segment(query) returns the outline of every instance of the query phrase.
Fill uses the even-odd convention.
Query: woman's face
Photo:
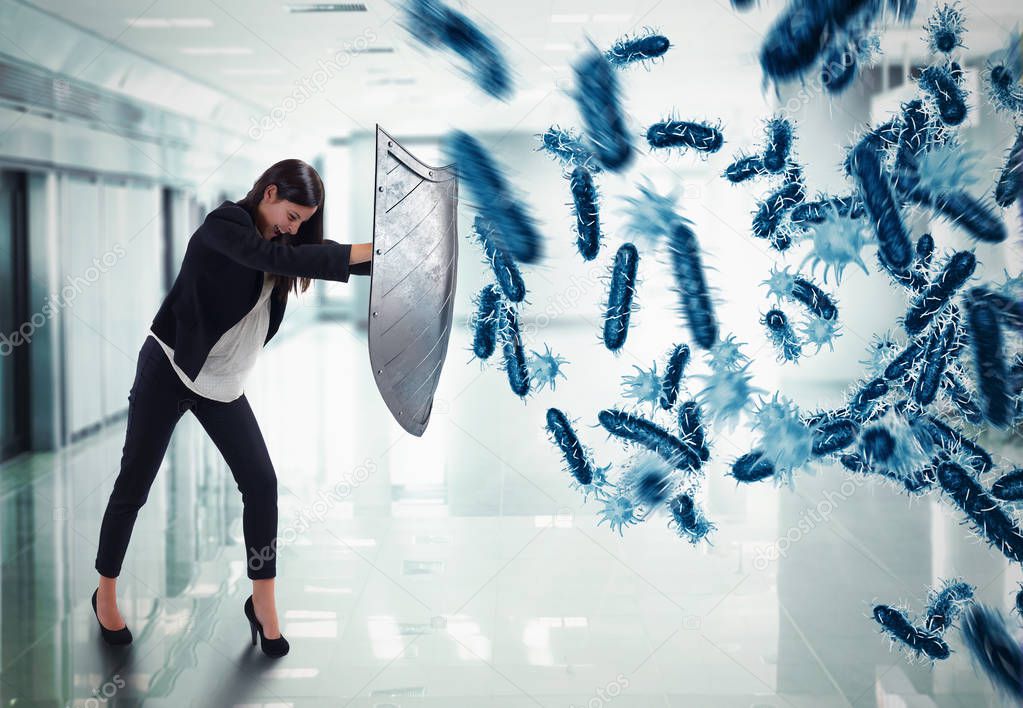
[[[267,186],[262,200],[257,208],[257,228],[264,239],[273,239],[281,233],[295,234],[302,223],[308,220],[315,212],[317,207],[304,206],[278,197],[276,185],[272,184]]]

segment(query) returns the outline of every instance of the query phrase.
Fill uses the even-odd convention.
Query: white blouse
[[[269,326],[270,306],[269,299],[273,289],[273,277],[264,272],[264,282],[258,301],[246,315],[220,337],[209,353],[194,382],[173,361],[174,351],[149,329],[149,334],[155,338],[167,355],[173,368],[186,386],[195,393],[215,401],[230,402],[242,396],[244,383],[263,347]]]

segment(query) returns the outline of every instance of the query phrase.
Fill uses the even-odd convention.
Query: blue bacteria
[[[975,425],[983,424],[984,414],[976,403],[974,395],[953,371],[946,370],[943,378],[941,391],[958,412],[966,421]]]
[[[819,457],[837,453],[853,444],[857,439],[860,429],[858,424],[852,417],[842,416],[826,416],[812,427],[812,456]]]
[[[950,657],[950,650],[947,644],[938,634],[913,625],[902,611],[888,605],[881,604],[874,607],[873,614],[875,620],[881,627],[883,632],[915,655],[924,655],[933,660],[942,660]]]
[[[976,259],[972,251],[958,251],[951,256],[937,275],[917,296],[906,313],[903,324],[906,332],[912,336],[920,333],[935,316],[942,312],[955,294],[972,275],[976,267]]]
[[[956,344],[957,332],[954,322],[950,320],[942,326],[937,326],[932,327],[921,355],[922,363],[921,370],[912,385],[912,395],[915,402],[921,406],[926,406],[932,403],[945,380],[944,376],[947,367],[952,357],[951,352]]]
[[[473,233],[484,251],[485,257],[506,299],[511,302],[518,303],[524,299],[526,290],[523,278],[519,269],[513,258],[508,255],[501,246],[501,240],[494,227],[493,223],[482,215],[477,215],[474,220]]]
[[[603,330],[603,340],[606,348],[614,352],[619,351],[626,341],[631,314],[634,306],[634,298],[637,280],[637,273],[639,254],[633,243],[625,243],[617,251],[612,269],[607,304],[605,310]]]
[[[570,187],[573,199],[577,233],[576,244],[578,251],[585,261],[593,260],[599,254],[602,238],[596,189],[591,172],[584,167],[576,166],[572,172],[570,178]]]
[[[858,452],[873,470],[895,479],[905,480],[929,462],[929,455],[916,436],[915,432],[902,416],[889,412],[875,422],[862,428],[858,445]]]
[[[732,465],[730,475],[741,483],[753,483],[774,477],[775,471],[774,465],[766,459],[763,450],[753,450],[737,459]]]
[[[530,391],[530,375],[522,342],[517,313],[511,306],[505,304],[501,332],[503,341],[502,345],[503,365],[506,372],[511,389],[518,397],[525,397]]]
[[[544,353],[533,350],[527,361],[527,367],[529,374],[531,387],[538,392],[546,386],[550,386],[551,390],[555,390],[558,377],[567,378],[563,370],[564,365],[568,363],[567,359],[551,352],[549,346],[545,344],[545,349]]]
[[[999,317],[984,288],[973,288],[965,301],[966,317],[981,406],[986,419],[994,426],[1004,429],[1011,421],[1013,408],[1010,394],[1007,387],[1008,373],[1003,348],[1003,340]]]
[[[852,148],[847,164],[857,182],[866,211],[875,226],[879,258],[883,266],[892,274],[904,274],[909,266],[913,256],[913,248],[887,174],[883,167],[879,154],[880,145],[877,136],[869,135]]]
[[[473,320],[473,341],[472,346],[474,355],[481,360],[487,359],[495,352],[501,316],[502,299],[498,287],[494,284],[487,284],[476,296],[476,304]]]
[[[972,523],[976,532],[982,536],[988,543],[998,549],[1009,559],[1018,563],[1023,561],[1023,535],[1000,504],[961,466],[947,459],[938,464],[936,471],[936,478],[942,489],[963,512]]]
[[[927,605],[925,609],[925,629],[931,632],[942,633],[949,627],[953,625],[966,606],[973,601],[975,588],[970,584],[960,579],[950,579],[945,581],[938,587],[929,590]]]
[[[768,172],[761,157],[757,155],[748,155],[739,157],[726,168],[723,175],[728,181],[734,184],[742,183],[755,178]]]
[[[463,58],[465,73],[484,91],[495,98],[507,100],[513,92],[513,84],[511,72],[497,44],[464,14],[446,5],[439,0],[405,0],[401,24],[413,38],[430,47],[444,47]]]
[[[699,406],[695,401],[685,401],[679,407],[677,414],[678,428],[681,439],[686,444],[694,451],[703,462],[709,461],[710,453],[706,443],[706,435]]]
[[[584,124],[589,146],[603,167],[615,173],[623,170],[632,162],[634,150],[629,135],[620,101],[620,91],[617,77],[612,66],[602,53],[591,47],[574,66],[576,84],[574,98]]]
[[[692,493],[687,492],[676,495],[667,503],[671,516],[670,526],[685,540],[694,545],[707,538],[708,534],[716,528],[714,524],[708,521],[694,499]]]
[[[978,602],[966,609],[962,622],[961,637],[973,659],[999,692],[1017,704],[1023,700],[1023,650],[999,612]]]
[[[944,125],[951,127],[959,126],[965,119],[967,114],[966,95],[950,68],[944,65],[932,65],[923,70],[918,79],[918,84],[936,108],[938,117]]]
[[[651,125],[646,132],[646,138],[649,145],[655,149],[669,149],[674,148],[682,150],[690,149],[702,153],[708,154],[717,152],[722,146],[724,141],[723,134],[720,128],[703,122],[676,120],[665,120]]]
[[[491,222],[501,241],[500,246],[517,260],[524,263],[535,263],[542,255],[542,239],[525,207],[513,194],[509,185],[492,157],[475,138],[461,131],[455,131],[447,137],[447,149],[457,169],[460,181],[467,186],[482,214]]]
[[[925,446],[937,448],[948,455],[964,460],[977,475],[983,474],[991,470],[994,464],[990,454],[984,448],[943,421],[932,415],[918,417],[912,421],[914,431],[918,439]]]
[[[582,167],[593,173],[598,173],[602,169],[599,162],[593,153],[584,143],[582,138],[574,131],[562,129],[557,126],[553,126],[540,135],[540,149],[560,162],[563,167],[568,168]]]
[[[599,475],[595,475],[595,468],[588,451],[581,443],[571,423],[562,410],[551,407],[546,414],[546,428],[552,440],[561,452],[565,460],[566,466],[576,483],[582,487],[589,487]]]
[[[675,404],[685,370],[690,358],[690,348],[684,344],[679,344],[674,346],[668,357],[668,362],[663,376],[660,382],[660,388],[658,398],[661,409],[670,410]]]
[[[784,312],[778,309],[772,309],[765,314],[762,321],[767,330],[769,338],[778,352],[779,361],[797,362],[802,352],[802,348],[799,339],[790,324]]]
[[[767,172],[774,174],[782,173],[788,165],[790,152],[794,141],[793,128],[791,122],[783,117],[777,116],[767,120],[765,128],[765,142],[762,157],[763,165]]]
[[[698,469],[700,464],[699,456],[690,449],[685,443],[655,423],[627,412],[615,409],[606,409],[599,412],[598,419],[601,425],[611,434],[628,442],[639,445],[659,455],[667,462],[679,470],[690,471]]]
[[[633,37],[623,37],[619,39],[605,52],[605,56],[609,63],[618,68],[623,68],[637,63],[646,64],[663,57],[671,46],[670,41],[663,35],[648,30]]]
[[[800,179],[790,179],[785,182],[777,189],[760,202],[752,222],[752,233],[754,237],[767,240],[777,251],[785,251],[792,245],[792,235],[790,231],[784,228],[784,218],[790,209],[805,199],[805,187]]]
[[[680,302],[680,308],[694,343],[702,349],[710,349],[718,340],[718,325],[709,291],[706,283],[699,244],[688,220],[682,217],[676,217],[676,223],[669,236],[668,245],[673,278]]]
[[[1020,198],[1023,193],[1023,128],[1019,128],[1014,142],[1007,157],[1005,164],[1000,172],[996,185],[995,200],[1000,207],[1007,207]]]
[[[1001,476],[992,484],[991,491],[992,496],[1002,501],[1011,502],[1018,502],[1023,501],[1023,468],[1015,468]]]
[[[851,417],[861,422],[871,419],[879,400],[889,392],[890,388],[884,377],[877,377],[863,384],[850,398],[847,408]]]

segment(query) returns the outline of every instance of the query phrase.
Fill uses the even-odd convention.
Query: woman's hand
[[[373,244],[371,243],[352,244],[349,261],[351,265],[368,262],[372,260],[372,248]]]

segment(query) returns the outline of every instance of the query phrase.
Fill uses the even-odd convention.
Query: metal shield
[[[421,437],[429,421],[435,392],[447,352],[456,286],[457,244],[457,179],[453,166],[427,167],[377,125],[376,140],[376,176],[372,274],[369,299],[368,340],[370,360],[378,388],[393,417],[410,433]]]

